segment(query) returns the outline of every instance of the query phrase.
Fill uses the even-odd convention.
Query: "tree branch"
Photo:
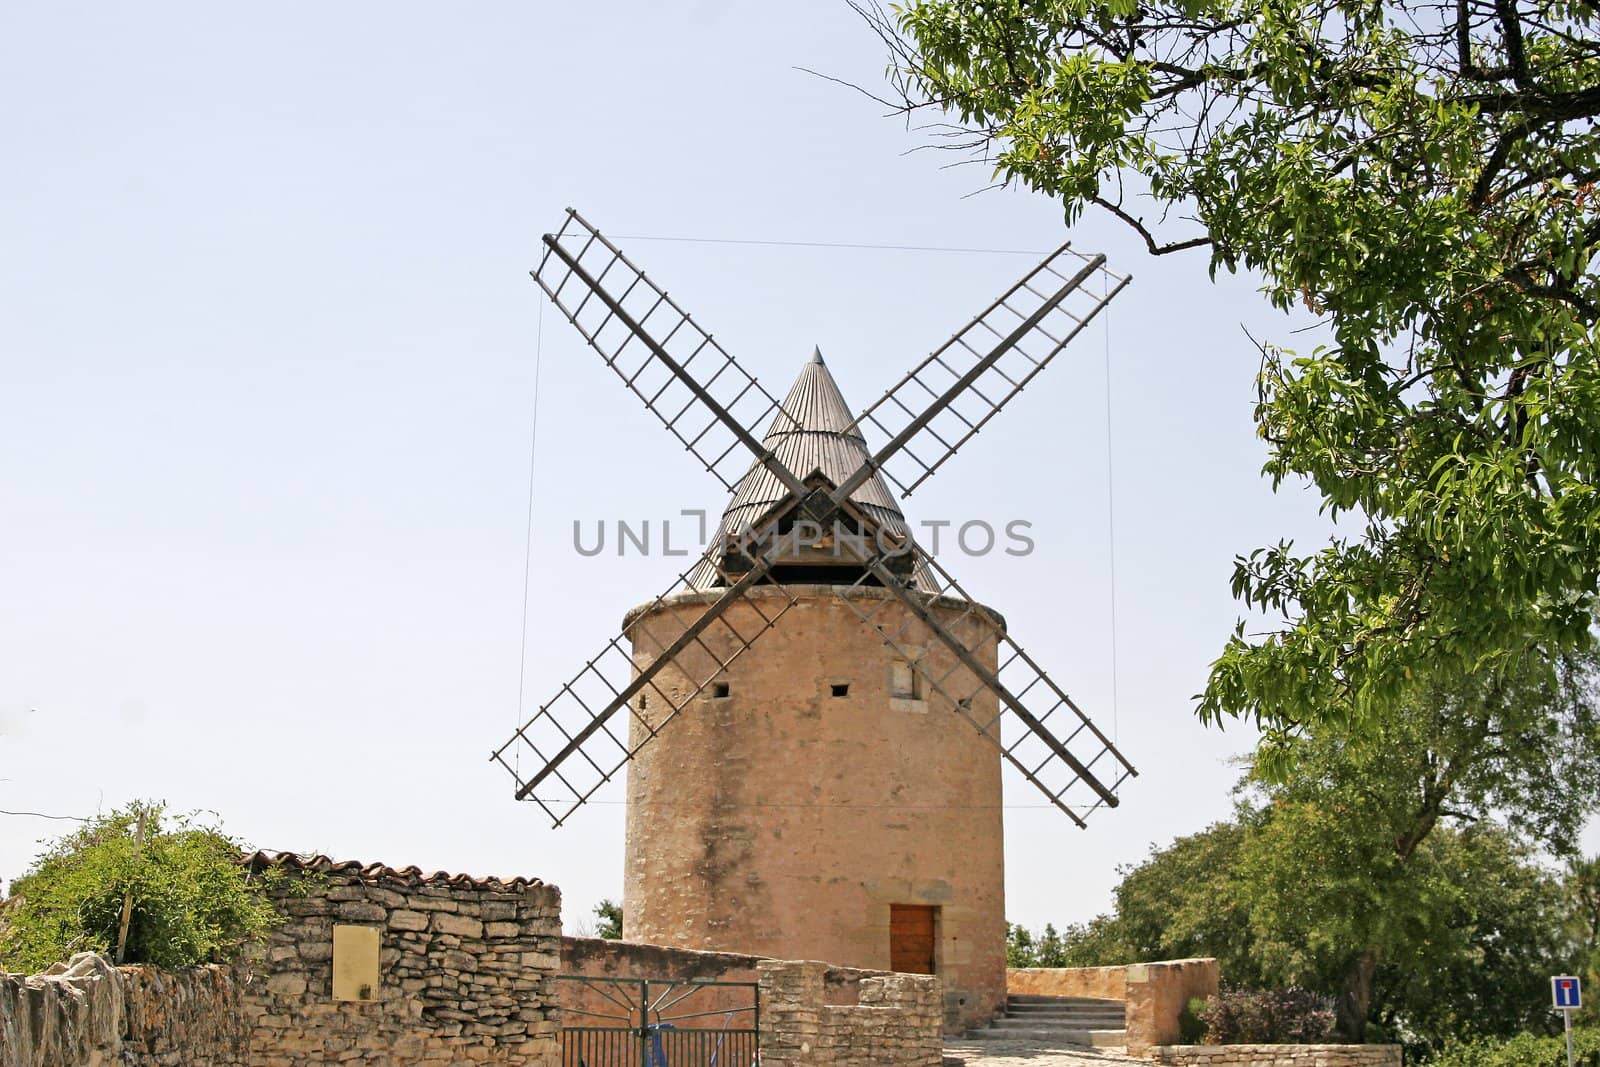
[[[1212,244],[1213,240],[1208,236],[1201,236],[1162,245],[1157,243],[1153,235],[1141,220],[1135,218],[1119,206],[1099,196],[1092,196],[1090,201],[1114,215],[1142,236],[1151,255],[1160,256]]]

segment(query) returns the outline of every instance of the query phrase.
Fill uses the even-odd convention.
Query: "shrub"
[[[1430,1067],[1567,1067],[1565,1040],[1564,1036],[1540,1036],[1526,1033],[1504,1040],[1485,1039],[1468,1043],[1448,1045],[1430,1063]],[[1600,1028],[1588,1027],[1573,1030],[1577,1067],[1600,1067]]]
[[[1315,1043],[1327,1041],[1335,1026],[1335,1011],[1327,998],[1300,988],[1275,990],[1226,990],[1209,999],[1196,1014],[1205,1027],[1204,1042],[1208,1044],[1256,1044]]]
[[[1207,1027],[1200,1017],[1206,1006],[1206,998],[1189,998],[1179,1017],[1180,1041],[1184,1044],[1197,1044],[1203,1040]]]
[[[240,843],[213,827],[196,825],[190,818],[167,818],[161,806],[134,804],[95,819],[47,847],[24,875],[15,880],[0,939],[0,968],[34,973],[81,950],[111,954],[117,942],[124,901],[131,893],[132,904],[124,961],[174,968],[231,960],[243,944],[267,931],[280,920],[265,894],[265,884],[239,865]],[[144,822],[143,841],[137,840],[141,816]]]

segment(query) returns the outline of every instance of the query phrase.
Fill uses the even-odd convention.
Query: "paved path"
[[[1110,1051],[1084,1048],[1067,1051],[1057,1048],[1042,1047],[1038,1042],[1029,1040],[1003,1041],[990,1040],[981,1042],[948,1039],[944,1049],[946,1067],[1041,1067],[1117,1067],[1124,1064],[1147,1064],[1147,1061],[1137,1060]]]

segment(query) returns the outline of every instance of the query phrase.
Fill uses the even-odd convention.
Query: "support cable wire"
[[[28,817],[59,821],[89,822],[90,818],[73,816],[49,814],[32,811],[21,811],[0,809],[0,816]]]
[[[907,245],[895,244],[761,239],[712,238],[685,236],[642,235],[615,234],[613,240],[647,241],[681,243],[864,250],[975,254],[1043,256],[1048,254],[1048,250]]]
[[[1113,412],[1110,325],[1110,308],[1103,317],[1106,445],[1107,526],[1110,590],[1109,600],[1112,707],[1112,738],[1114,743],[1119,740],[1119,675],[1118,647],[1116,526],[1115,517]],[[1109,278],[1103,275],[1102,283],[1109,286]]]
[[[526,512],[524,574],[523,578],[521,612],[521,628],[517,698],[513,728],[518,726],[523,722],[527,652],[529,589],[531,578],[531,564],[537,446],[537,437],[542,359],[542,341],[545,301],[539,300],[537,320],[529,454],[529,469]],[[520,750],[515,755],[516,768],[520,773]]]

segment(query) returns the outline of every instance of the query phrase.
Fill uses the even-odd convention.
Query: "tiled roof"
[[[369,864],[356,861],[336,861],[325,855],[301,855],[293,853],[256,851],[242,857],[239,863],[255,873],[271,868],[345,877],[368,883],[390,882],[413,887],[426,886],[466,888],[513,892],[545,885],[538,879],[517,877],[509,880],[494,877],[480,878],[441,871],[426,872],[415,866],[396,869],[380,863]]]
[[[808,359],[761,442],[802,481],[819,471],[833,487],[841,485],[869,460],[869,449],[836,383],[817,350]],[[754,525],[789,495],[789,490],[766,465],[756,460],[737,485],[709,548],[713,554],[731,536]],[[875,473],[852,492],[850,499],[870,521],[889,534],[897,537],[909,534],[905,519],[880,474]],[[689,576],[689,585],[702,590],[724,584],[709,554]],[[938,588],[927,568],[918,566],[915,576],[918,587],[930,591]]]

